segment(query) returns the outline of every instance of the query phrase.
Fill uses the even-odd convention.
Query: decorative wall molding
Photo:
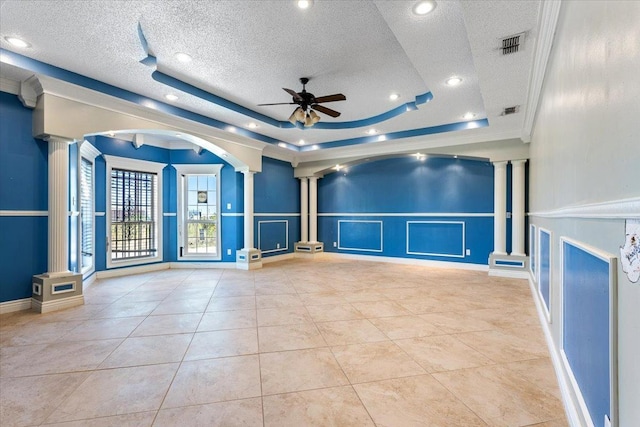
[[[262,258],[262,263],[265,264],[276,262],[283,261],[300,257],[302,257],[300,254],[300,256],[296,253],[285,253],[287,254],[282,254],[269,256]],[[307,254],[301,254],[307,256],[309,255]]]
[[[165,270],[170,268],[170,263],[158,263],[150,264],[128,267],[117,268],[108,270],[100,271],[96,273],[97,278],[99,279],[115,277],[123,276],[133,274],[143,273],[156,271]]]
[[[337,227],[337,249],[342,250],[360,251],[373,252],[384,252],[384,233],[383,229],[384,225],[382,221],[360,220],[339,220]],[[380,245],[379,249],[375,248],[365,248],[349,247],[343,246],[341,239],[341,235],[346,234],[341,231],[341,225],[345,223],[377,224],[380,226]]]
[[[20,82],[10,79],[4,77],[0,77],[0,91],[2,92],[9,93],[14,95],[18,95],[20,90]]]
[[[206,269],[217,269],[221,268],[236,269],[236,262],[199,262],[181,261],[179,262],[172,262],[168,263],[171,269],[191,269],[195,268]]]
[[[48,216],[48,211],[44,210],[0,210],[0,217],[4,216],[9,217],[44,217]]]
[[[318,216],[325,217],[493,217],[494,213],[411,213],[409,212],[403,213],[346,213],[318,213]]]
[[[244,213],[221,213],[221,216],[224,217],[243,217],[244,215]]]
[[[174,211],[174,213],[169,212],[165,212],[164,214],[163,212],[163,217],[176,217],[177,215]]]
[[[82,295],[72,296],[72,297],[44,302],[39,301],[32,297],[32,308],[36,311],[42,314],[60,310],[77,306],[84,304],[84,296]]]
[[[624,199],[588,204],[576,205],[558,209],[543,211],[538,211],[530,212],[529,216],[533,217],[550,218],[578,218],[601,219],[615,219],[640,218],[640,197],[634,198]]]
[[[32,306],[32,302],[31,298],[26,298],[10,301],[0,303],[0,315],[3,314],[10,313],[18,311],[29,310]]]
[[[257,249],[260,250],[262,254],[265,254],[277,252],[285,252],[289,250],[288,242],[289,240],[289,224],[288,220],[270,220],[266,221],[258,221],[258,228],[257,235],[258,245]],[[261,243],[262,225],[265,224],[273,224],[275,223],[284,223],[285,227],[284,246],[277,248],[264,250]]]
[[[466,254],[465,233],[465,221],[406,221],[406,254],[411,255],[434,256],[444,257],[465,258]],[[461,226],[461,254],[441,253],[436,253],[413,251],[410,250],[411,242],[411,235],[410,226],[416,224],[455,224]]]
[[[302,215],[299,213],[255,213],[254,211],[254,217],[259,217],[257,216],[264,217],[298,217]]]

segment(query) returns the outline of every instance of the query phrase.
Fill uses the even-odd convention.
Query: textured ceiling
[[[413,1],[316,1],[309,10],[300,10],[293,1],[6,1],[0,5],[1,48],[242,128],[254,121],[259,126],[253,132],[293,144],[304,138],[306,145],[364,137],[372,126],[382,133],[407,131],[462,122],[464,113],[473,112],[477,119],[488,118],[490,131],[519,133],[524,115],[499,116],[503,107],[525,105],[538,21],[539,1],[439,1],[435,10],[425,17],[412,14]],[[371,117],[383,114],[430,91],[433,99],[419,108],[367,126],[346,129],[282,128],[260,121],[241,112],[163,84],[151,77],[154,70],[248,109],[285,123],[293,109],[292,105],[257,107],[259,103],[288,102],[292,99],[281,88],[301,89],[299,77],[310,77],[307,90],[319,96],[343,92],[347,101],[324,104],[343,113],[338,119],[322,115],[322,124],[361,120],[376,122]],[[502,57],[498,49],[501,37],[525,31],[527,36],[523,52]],[[18,49],[5,42],[6,36],[19,36],[33,45],[27,49]],[[0,70],[4,78],[20,78],[20,72],[5,66]],[[463,77],[462,85],[449,88],[444,81],[453,75]],[[194,58],[189,64],[180,63],[173,54],[185,52]],[[140,63],[149,54],[157,58],[156,66]],[[163,97],[169,93],[177,94],[178,100],[170,102]],[[399,100],[389,101],[390,93],[400,93]],[[139,37],[138,27],[143,31],[147,50]]]

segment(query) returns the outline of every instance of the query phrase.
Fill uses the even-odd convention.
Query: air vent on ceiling
[[[525,33],[521,33],[519,34],[513,35],[502,39],[501,46],[502,54],[505,55],[516,53],[523,49],[525,37]]]
[[[504,116],[512,114],[518,113],[520,109],[520,106],[518,105],[514,106],[504,108],[502,112],[501,111],[501,116]]]

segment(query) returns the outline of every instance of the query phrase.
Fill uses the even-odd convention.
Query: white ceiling
[[[57,1],[7,0],[1,2],[0,27],[2,48],[220,121],[244,129],[251,121],[259,125],[253,132],[296,145],[303,138],[306,146],[363,137],[371,126],[386,134],[462,122],[466,112],[476,113],[476,119],[488,119],[489,127],[481,130],[489,140],[494,135],[521,135],[538,26],[539,1],[439,1],[430,15],[418,16],[411,11],[415,1],[316,1],[309,10],[300,10],[294,1]],[[338,119],[322,115],[321,124],[371,119],[430,91],[434,99],[413,110],[373,125],[348,129],[280,128],[156,81],[151,74],[155,70],[261,114],[286,123],[294,105],[258,107],[259,103],[288,102],[292,99],[282,88],[301,90],[299,77],[310,77],[307,90],[319,96],[343,92],[348,100],[323,105],[343,113]],[[502,57],[499,48],[502,37],[525,32],[525,48],[517,54]],[[2,64],[0,71],[4,78],[19,80],[33,74]],[[17,36],[31,43],[30,49],[17,49],[4,40],[6,36]],[[521,104],[520,114],[500,116],[503,108]],[[444,81],[451,76],[463,77],[462,85],[450,88]],[[194,58],[189,64],[180,63],[173,54],[185,52]],[[149,53],[157,58],[157,67],[140,63]],[[139,25],[149,46],[146,52],[137,31]],[[170,92],[178,96],[178,101],[168,101],[163,97]],[[397,102],[388,99],[393,92],[401,94]]]

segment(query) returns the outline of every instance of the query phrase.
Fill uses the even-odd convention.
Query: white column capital
[[[492,165],[495,167],[493,168],[499,169],[506,168],[508,161],[494,161],[496,162],[492,162]]]
[[[516,160],[512,160],[510,161],[512,165],[524,165],[529,160],[525,159],[518,159]]]

